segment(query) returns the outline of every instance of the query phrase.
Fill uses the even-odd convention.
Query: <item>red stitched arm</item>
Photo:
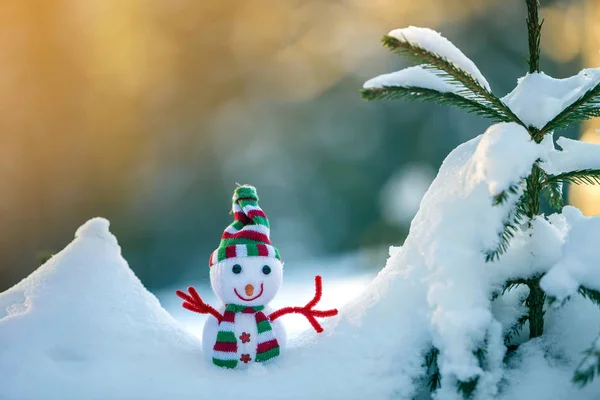
[[[337,315],[338,310],[334,309],[322,311],[311,309],[320,301],[322,294],[322,277],[317,275],[315,278],[315,297],[303,307],[285,307],[275,311],[268,316],[269,321],[273,321],[282,316],[287,314],[291,314],[295,313],[304,315],[317,333],[321,333],[324,330],[315,317],[329,317]]]
[[[177,296],[178,296],[184,300],[182,307],[183,307],[190,311],[199,313],[204,314],[209,314],[213,316],[220,322],[221,322],[224,316],[211,306],[203,302],[199,295],[194,287],[190,286],[188,289],[189,295],[183,291],[177,290],[176,292]]]

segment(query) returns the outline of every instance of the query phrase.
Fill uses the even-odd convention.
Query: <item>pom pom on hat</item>
[[[229,258],[259,256],[272,257],[280,259],[279,251],[271,245],[270,238],[270,229],[269,222],[264,212],[258,205],[258,197],[256,188],[250,185],[243,185],[237,187],[234,192],[232,200],[232,212],[234,216],[234,221],[224,230],[219,247],[211,254],[209,261],[210,266]]]

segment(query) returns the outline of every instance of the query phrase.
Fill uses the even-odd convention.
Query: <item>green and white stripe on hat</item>
[[[232,211],[234,215],[234,221],[224,230],[219,247],[211,254],[209,261],[210,266],[229,258],[259,256],[272,257],[280,259],[279,251],[271,245],[270,238],[270,229],[269,222],[265,214],[258,205],[258,195],[255,187],[248,185],[237,186],[234,192],[232,200]]]

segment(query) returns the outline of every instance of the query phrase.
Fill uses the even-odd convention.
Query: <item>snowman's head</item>
[[[275,297],[282,283],[283,273],[283,265],[279,259],[271,257],[237,257],[223,260],[212,266],[210,272],[211,285],[216,295],[226,304],[234,304],[251,306],[266,305]]]
[[[258,305],[265,305],[273,299],[282,283],[283,268],[278,250],[270,243],[270,225],[266,215],[258,204],[258,196],[255,187],[248,185],[242,185],[235,189],[232,200],[232,213],[235,220],[224,230],[219,247],[211,254],[209,262],[211,283],[214,291],[224,303],[253,306]]]

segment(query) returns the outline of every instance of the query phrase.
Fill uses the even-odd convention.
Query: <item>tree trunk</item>
[[[529,310],[529,316],[530,338],[538,337],[542,335],[544,326],[544,313],[543,308],[545,300],[545,295],[539,285],[540,278],[529,281],[528,285],[530,292],[526,302],[526,304]]]

